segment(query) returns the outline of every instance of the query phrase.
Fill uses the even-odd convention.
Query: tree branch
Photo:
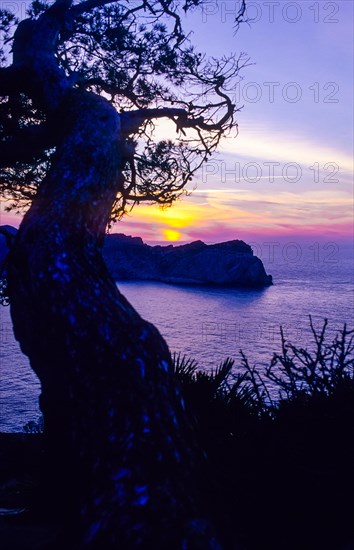
[[[54,4],[41,15],[36,26],[40,29],[42,36],[42,45],[49,51],[55,48],[58,35],[66,21],[67,14],[72,5],[73,0],[56,0]]]
[[[121,113],[121,118],[122,130],[124,134],[131,134],[136,132],[143,123],[144,121],[153,119],[157,118],[161,118],[165,117],[174,119],[174,117],[187,117],[187,113],[184,109],[178,108],[172,108],[166,107],[164,108],[151,108],[141,109],[133,111]]]
[[[19,162],[23,162],[25,163],[32,162],[34,158],[41,154],[44,150],[54,146],[55,144],[54,137],[47,124],[40,125],[29,126],[20,130],[13,136],[5,141],[0,142],[0,167],[10,167]]]
[[[176,13],[169,9],[168,3],[164,0],[160,0],[161,5],[163,8],[166,14],[173,18],[175,20],[174,31],[174,35],[179,37],[178,41],[177,39],[177,44],[181,42],[183,40],[184,36],[182,30],[181,22],[180,18]]]
[[[235,30],[236,33],[243,22],[247,22],[247,18],[245,18],[245,13],[247,16],[246,8],[247,10],[246,4],[246,0],[242,0],[242,3],[239,9],[238,15],[235,18],[234,26]]]
[[[74,84],[78,84],[80,88],[86,89],[92,86],[96,86],[100,88],[105,92],[113,97],[119,95],[123,96],[129,99],[133,104],[137,102],[138,96],[133,92],[132,88],[130,91],[127,87],[123,88],[119,88],[118,86],[112,86],[106,82],[103,78],[98,77],[92,78],[86,80],[79,75],[71,75],[71,79]]]
[[[71,16],[75,18],[76,17],[85,13],[89,12],[98,7],[102,7],[108,4],[112,4],[118,1],[116,0],[86,0],[72,7],[70,11]]]
[[[14,36],[13,53],[14,64],[22,64],[24,60],[29,59],[33,60],[34,55],[43,57],[54,53],[57,43],[59,33],[65,23],[66,15],[74,0],[56,0],[56,2],[43,12],[37,20],[29,19],[25,19],[19,23]]]
[[[28,78],[23,78],[22,88],[34,101],[37,106],[45,112],[55,111],[64,95],[72,86],[63,69],[60,68],[56,56],[56,50],[59,36],[65,25],[68,11],[74,0],[57,0],[54,4],[40,15],[38,19],[25,19],[20,22],[14,34],[13,55],[13,66],[28,73]]]
[[[85,13],[90,12],[96,8],[103,7],[109,4],[113,4],[117,2],[117,0],[86,0],[72,7],[70,11],[71,16],[75,18]],[[159,3],[161,7],[160,12],[164,13],[175,19],[174,34],[176,35],[180,34],[182,40],[182,32],[180,18],[174,11],[169,8],[169,4],[172,3],[165,0],[160,0]],[[147,9],[152,14],[156,15],[156,11],[154,9],[152,4],[146,0],[142,0],[140,5],[127,9],[126,15],[130,15],[142,9]]]
[[[147,120],[166,117],[172,119],[176,124],[177,131],[182,131],[187,128],[193,128],[199,131],[200,135],[200,130],[211,131],[217,131],[222,133],[226,129],[225,125],[229,120],[232,122],[235,107],[227,96],[218,92],[221,96],[225,97],[228,109],[224,116],[217,122],[213,124],[205,122],[204,117],[200,116],[196,118],[190,117],[190,113],[181,108],[172,108],[168,107],[162,108],[149,108],[126,112],[121,113],[122,135],[127,136],[136,133],[141,125]],[[200,138],[203,143],[201,134]]]

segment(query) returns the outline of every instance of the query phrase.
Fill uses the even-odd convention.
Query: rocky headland
[[[261,260],[254,255],[251,247],[243,241],[236,240],[210,245],[198,241],[182,245],[152,246],[145,244],[140,237],[129,237],[122,234],[111,234],[106,237],[104,249],[104,256],[109,269],[116,280],[148,280],[176,284],[213,285],[251,287],[264,287],[272,284],[272,275],[267,275]]]
[[[252,247],[240,240],[235,240],[209,245],[201,241],[197,241],[182,245],[151,246],[144,243],[140,237],[132,237],[121,234],[110,234],[106,236],[104,247],[104,257],[112,275],[117,281],[138,280],[155,281],[173,284],[204,285],[211,285],[258,288],[266,287],[272,284],[272,276],[267,274],[261,260],[253,254]],[[0,263],[4,258],[8,247],[11,241],[15,236],[16,230],[10,226],[0,226]]]

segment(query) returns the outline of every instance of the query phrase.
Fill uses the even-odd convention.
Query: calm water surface
[[[285,334],[293,342],[309,348],[312,344],[308,315],[312,315],[316,327],[320,327],[325,317],[329,319],[329,337],[342,328],[344,321],[354,327],[353,248],[336,243],[306,244],[287,243],[283,245],[255,245],[254,249],[262,259],[268,273],[273,274],[274,286],[261,290],[244,290],[234,289],[183,287],[144,282],[127,282],[117,285],[142,316],[155,324],[167,341],[172,351],[180,352],[196,359],[201,368],[208,370],[216,366],[228,356],[235,358],[235,369],[240,365],[239,350],[243,349],[252,364],[267,365],[273,352],[280,349],[279,325],[283,326]],[[41,386],[13,337],[9,308],[0,308],[1,361],[0,366],[0,431],[20,431],[26,422],[37,419],[39,415],[38,400]]]

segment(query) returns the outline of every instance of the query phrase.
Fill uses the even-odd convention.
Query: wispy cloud
[[[336,163],[340,171],[344,171],[349,173],[353,173],[353,158],[339,150],[325,146],[321,142],[321,135],[317,141],[309,140],[306,135],[295,135],[290,132],[282,132],[266,128],[258,129],[256,133],[253,128],[245,127],[236,139],[225,139],[221,145],[220,151],[226,153],[234,155],[240,158],[244,157],[264,162],[279,162],[286,163],[295,162],[302,166],[312,167],[317,161],[322,167],[328,163]]]

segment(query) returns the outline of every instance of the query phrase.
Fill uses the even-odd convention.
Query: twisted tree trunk
[[[57,479],[55,496],[63,507],[68,509],[67,517],[77,528],[76,546],[82,548],[134,550],[139,549],[171,550],[219,548],[204,510],[199,456],[178,389],[173,376],[169,351],[162,337],[151,324],[143,320],[120,293],[108,272],[101,255],[105,231],[113,203],[122,183],[124,140],[121,124],[123,117],[102,97],[75,87],[58,64],[55,50],[58,37],[73,0],[57,0],[37,19],[26,20],[20,23],[14,37],[12,74],[14,87],[31,98],[35,107],[45,113],[45,123],[39,127],[39,145],[43,147],[43,139],[56,146],[56,153],[50,170],[22,223],[11,250],[8,267],[9,290],[15,335],[43,385],[40,404],[44,417],[48,461],[52,467],[52,482]],[[136,127],[136,118],[147,113],[124,114],[125,128]],[[18,132],[19,156],[26,153],[25,141],[29,133]],[[37,128],[34,124],[30,134],[37,135]],[[28,143],[31,154],[37,148]]]
[[[133,549],[219,548],[206,521],[202,519],[197,455],[181,397],[172,374],[169,350],[157,330],[149,323],[142,319],[117,289],[104,264],[101,254],[105,229],[120,182],[121,154],[120,115],[103,99],[87,92],[72,90],[67,93],[57,114],[63,136],[50,171],[30,209],[23,220],[10,256],[9,277],[11,308],[15,334],[42,384],[41,405],[45,422],[45,434],[55,475],[61,481],[56,485],[62,502],[66,502],[79,526],[79,540],[83,547]]]

